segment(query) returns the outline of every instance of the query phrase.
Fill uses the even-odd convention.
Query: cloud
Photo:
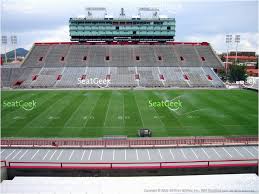
[[[226,52],[227,48],[227,46],[225,42],[225,38],[226,34],[225,33],[223,34],[216,34],[206,35],[198,34],[184,37],[183,40],[184,41],[197,42],[209,42],[216,51],[216,52],[220,53],[222,52]],[[233,33],[230,34],[233,34],[233,41],[231,45],[230,43],[229,50],[230,51],[235,51],[236,49],[236,43],[234,43],[234,36],[235,34],[239,34],[241,39],[239,44],[238,45],[238,50],[243,51],[256,51],[258,54],[258,50],[259,46],[258,43],[259,33],[252,33],[248,32],[244,33],[237,32]]]
[[[70,41],[69,32],[69,27],[65,25],[64,26],[60,26],[54,29],[48,30],[40,30],[21,32],[16,34],[18,40],[17,47],[22,47],[26,49],[30,49],[35,42],[57,42]],[[8,44],[6,49],[8,51],[13,49],[13,46],[9,44]]]
[[[121,6],[125,8],[126,15],[129,17],[136,15],[138,7],[156,7],[160,8],[160,14],[172,17],[176,16],[176,41],[206,41],[211,42],[214,48],[219,52],[226,51],[225,38],[225,34],[231,32],[241,34],[241,42],[238,49],[252,50],[256,50],[256,40],[258,28],[258,2],[254,0],[245,1],[243,0],[217,0],[212,0],[208,1],[202,0],[135,0],[120,0],[116,1],[112,0],[97,0],[93,1],[81,0],[75,0],[71,1],[67,0],[2,0],[3,10],[1,10],[2,18],[2,34],[9,36],[15,33],[18,37],[18,42],[20,47],[30,48],[34,41],[69,41],[69,37],[68,22],[70,17],[84,16],[86,14],[85,7],[106,7],[109,15],[119,16]]]

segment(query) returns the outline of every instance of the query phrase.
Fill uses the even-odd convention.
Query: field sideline
[[[106,135],[126,135],[130,137],[136,137],[138,128],[152,128],[153,136],[157,137],[178,136],[212,136],[221,135],[225,136],[232,135],[257,135],[258,123],[258,110],[257,93],[253,91],[243,90],[147,90],[143,91],[121,90],[116,90],[70,91],[2,91],[1,118],[1,137],[98,137]],[[168,107],[150,106],[148,101],[157,102],[165,101],[174,99],[181,102],[181,106],[176,110],[169,109]],[[26,110],[20,107],[4,106],[8,103],[13,103],[21,100],[24,102],[36,102],[35,107],[31,110]]]

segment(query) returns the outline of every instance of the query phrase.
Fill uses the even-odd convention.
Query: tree
[[[224,69],[220,69],[218,72],[218,74],[221,79],[221,80],[226,81],[227,80],[227,76],[225,70]]]
[[[220,57],[221,61],[224,62],[226,61],[223,53]]]
[[[228,80],[231,82],[242,81],[246,81],[247,77],[246,68],[246,66],[242,65],[231,65],[229,68],[228,76]]]

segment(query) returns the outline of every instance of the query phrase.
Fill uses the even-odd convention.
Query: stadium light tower
[[[88,17],[92,17],[92,11],[103,11],[104,13],[104,18],[107,14],[107,12],[106,8],[102,7],[86,7],[85,10],[86,10],[88,14],[87,13]]]
[[[237,51],[238,45],[240,42],[240,35],[235,35],[236,51],[235,64],[237,63]]]
[[[121,8],[121,10],[120,17],[124,18],[125,17],[125,13],[124,8]]]
[[[227,36],[226,34],[226,39],[227,49],[227,53],[226,66],[226,73],[228,69],[228,57],[229,53],[228,55],[229,50],[229,46],[232,42],[232,36],[233,35],[229,34]]]
[[[7,40],[7,36],[2,36],[1,39],[2,45],[4,45],[5,59],[5,63],[7,63],[7,57],[6,50],[6,46],[8,41]]]
[[[12,44],[14,48],[15,62],[17,58],[16,55],[16,50],[17,40],[17,36],[16,35],[12,35],[11,38],[11,44]]]
[[[145,11],[146,12],[150,11],[153,12],[153,17],[157,17],[158,16],[159,8],[155,8],[145,7],[140,7],[142,8],[138,8],[138,14],[141,18],[141,12]]]

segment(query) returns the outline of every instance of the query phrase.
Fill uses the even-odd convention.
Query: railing
[[[67,45],[109,45],[107,44],[109,43],[103,42],[87,42],[83,43],[73,42],[35,42],[34,45],[54,45],[58,44]],[[150,45],[154,44],[161,45],[161,43],[143,42],[135,42],[137,41],[130,42],[124,41],[126,42],[114,42],[108,44],[110,45],[144,45]],[[201,46],[207,46],[210,44],[206,42],[167,42],[164,44],[171,45],[177,45],[179,44],[184,45]]]
[[[254,167],[258,166],[258,159],[247,159],[245,160],[214,160],[206,161],[208,160],[198,161],[187,161],[165,162],[138,162],[133,163],[127,162],[126,163],[120,162],[108,163],[110,162],[96,163],[84,163],[62,162],[10,162],[2,161],[7,168],[43,168],[52,169],[50,168],[59,169],[61,168],[66,169],[150,169],[183,168],[197,168],[230,167]]]
[[[114,139],[115,140],[109,139],[56,139],[52,138],[48,139],[1,139],[1,146],[32,146],[36,147],[41,146],[51,146],[58,147],[56,146],[67,147],[65,146],[72,147],[129,147],[127,148],[134,147],[147,147],[178,146],[213,145],[217,145],[240,144],[258,144],[258,136],[253,136],[241,137],[183,137],[159,138],[144,138]]]

